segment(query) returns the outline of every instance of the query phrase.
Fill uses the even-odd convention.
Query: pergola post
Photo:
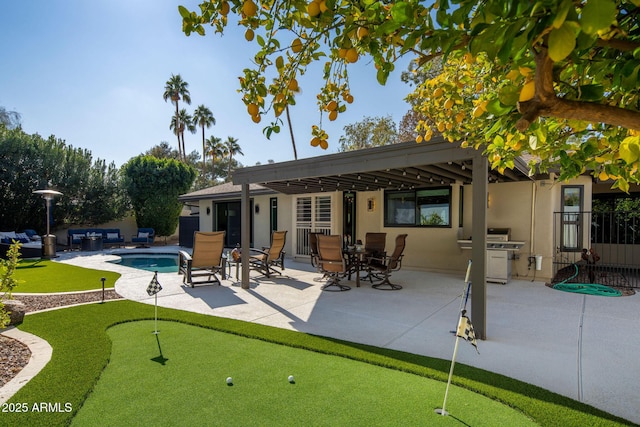
[[[472,285],[471,312],[475,335],[479,339],[486,339],[486,243],[487,223],[488,171],[488,160],[478,152],[473,159],[472,184],[472,262],[471,279]]]
[[[250,246],[250,200],[249,183],[243,183],[241,193],[241,252],[242,261],[241,265],[242,269],[241,280],[241,285],[242,289],[249,289],[250,285],[249,274],[250,270],[249,266]]]

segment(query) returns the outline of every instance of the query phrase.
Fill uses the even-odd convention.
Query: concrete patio
[[[478,342],[479,354],[468,343],[461,343],[457,361],[528,382],[594,406],[640,424],[640,412],[637,405],[637,380],[640,376],[640,367],[636,359],[640,351],[640,343],[633,334],[640,329],[640,296],[604,297],[566,293],[546,287],[542,281],[513,280],[506,285],[487,283],[487,340]],[[383,291],[372,289],[367,280],[357,289],[355,281],[347,282],[353,288],[346,292],[322,292],[318,274],[309,264],[287,260],[284,275],[270,278],[252,276],[250,290],[242,289],[235,277],[222,281],[222,286],[203,285],[193,288],[182,286],[182,276],[175,273],[159,273],[158,277],[163,289],[158,295],[159,306],[242,320],[445,359],[451,359],[455,338],[451,331],[456,327],[464,284],[462,275],[452,275],[403,269],[392,276],[393,281],[405,287],[399,291]],[[61,253],[58,261],[80,266],[121,272],[122,276],[115,285],[116,291],[125,298],[150,304],[155,300],[145,292],[153,273],[105,262],[116,258],[109,251],[98,253]],[[154,247],[155,251],[176,251],[178,247]]]

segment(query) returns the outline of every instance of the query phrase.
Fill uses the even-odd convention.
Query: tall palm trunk
[[[202,125],[202,150],[203,148],[202,155],[202,173],[205,174],[206,158],[205,138],[205,127],[206,126]]]
[[[229,154],[228,171],[227,176],[227,180],[230,181],[231,177],[231,165],[233,154],[232,150],[230,150]]]
[[[178,98],[175,98],[174,100],[176,108],[176,121],[175,126],[178,144],[177,143],[178,147],[179,158],[181,161],[183,157],[182,153],[180,133],[181,134],[180,128],[179,111],[178,102]]]
[[[289,129],[292,143],[294,155],[294,159],[297,160],[297,153],[294,135],[293,132],[288,105],[286,103],[285,108],[287,119]]]

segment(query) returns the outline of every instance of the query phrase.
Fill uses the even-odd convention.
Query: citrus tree
[[[349,65],[367,55],[376,70],[379,83],[384,84],[401,56],[411,55],[415,60],[412,66],[414,72],[428,72],[435,61],[442,65],[439,72],[416,87],[410,98],[412,106],[428,119],[418,123],[418,141],[427,140],[437,130],[450,140],[459,140],[485,151],[493,167],[499,169],[512,167],[514,157],[526,152],[535,156],[535,167],[544,170],[559,165],[562,178],[570,178],[590,170],[601,179],[614,179],[614,186],[626,190],[640,179],[637,170],[640,157],[638,77],[640,66],[640,31],[638,19],[640,0],[437,0],[361,1],[331,0],[214,0],[201,3],[197,12],[179,6],[185,34],[204,34],[207,26],[221,34],[233,15],[246,30],[245,39],[255,44],[254,67],[246,70],[240,80],[240,91],[254,122],[271,113],[276,119],[265,128],[266,135],[279,130],[278,117],[287,105],[294,105],[298,84],[296,78],[315,62],[323,63],[324,79],[318,90],[318,105],[331,121],[354,100],[349,90]],[[319,124],[312,128],[312,144],[326,148],[328,136]]]

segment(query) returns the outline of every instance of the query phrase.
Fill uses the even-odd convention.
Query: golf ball
[[[232,384],[233,382],[233,381],[232,377],[228,377],[226,380],[227,385],[228,384]]]
[[[288,381],[291,383],[293,383],[295,380],[293,375],[289,375],[288,377]]]

